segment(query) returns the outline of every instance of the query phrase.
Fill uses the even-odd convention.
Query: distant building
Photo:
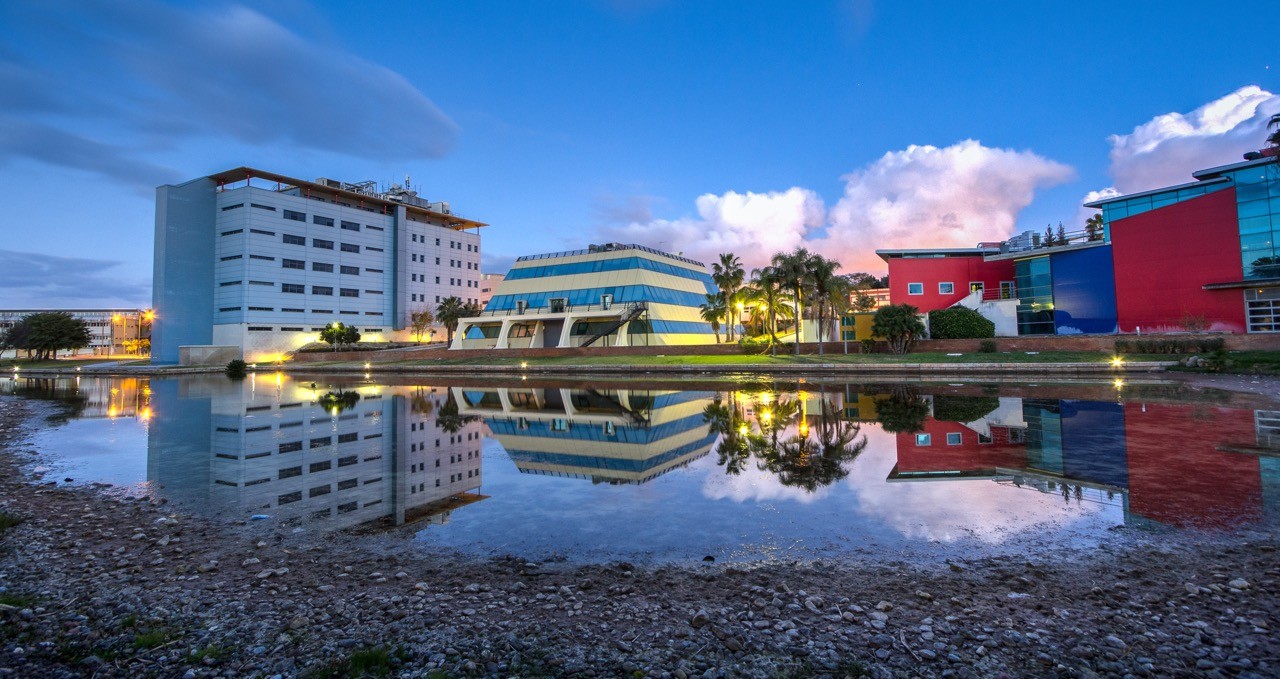
[[[974,248],[913,249],[884,249],[875,251],[887,264],[889,271],[889,293],[891,304],[911,304],[924,312],[950,307],[976,291],[984,298],[1006,299],[1015,296],[1014,268],[1011,262],[988,262],[985,257],[1001,253],[998,244],[985,244]]]
[[[497,287],[505,278],[506,274],[492,273],[486,273],[481,276],[479,301],[482,307],[488,304],[494,293]]]
[[[131,341],[150,337],[150,312],[139,309],[16,309],[12,310],[0,310],[0,332],[5,332],[23,318],[31,314],[51,312],[65,312],[85,322],[91,335],[90,346],[70,354],[119,355],[130,353]],[[1,358],[9,352],[0,352]]]
[[[461,319],[451,349],[604,346],[633,346],[707,344],[716,342],[712,326],[701,318],[699,307],[706,302],[707,295],[718,291],[703,263],[638,245],[609,243],[582,250],[520,257],[497,288],[481,316]]]
[[[872,299],[875,303],[871,310],[873,311],[883,306],[891,304],[890,288],[879,288],[856,290],[850,294],[850,304],[854,303],[857,299],[859,295],[864,295]]]
[[[378,191],[373,182],[347,183],[323,178],[312,182],[244,167],[157,189],[153,296],[157,318],[153,341],[153,359],[160,363],[178,363],[180,346],[235,346],[246,360],[271,360],[315,340],[326,325],[339,322],[358,328],[364,341],[409,341],[409,314],[421,308],[433,308],[448,295],[478,303],[480,290],[480,222],[457,216],[447,203],[426,201],[406,185]]]

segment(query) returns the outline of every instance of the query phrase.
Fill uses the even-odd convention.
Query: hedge
[[[1116,340],[1115,345],[1116,354],[1130,353],[1149,354],[1208,354],[1223,351],[1225,347],[1225,339],[1220,337],[1192,339],[1159,338],[1124,340]]]
[[[953,307],[929,312],[930,336],[934,339],[974,339],[991,338],[995,336],[995,328],[994,323],[975,311],[964,307]]]
[[[933,401],[933,416],[935,420],[965,423],[974,422],[985,417],[999,407],[999,398],[994,396],[935,395]]]

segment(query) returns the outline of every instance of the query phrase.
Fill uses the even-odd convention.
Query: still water
[[[1087,549],[1130,536],[1189,530],[1231,534],[1280,525],[1280,412],[1252,407],[1230,394],[1194,394],[1175,385],[1114,382],[1018,385],[737,381],[732,383],[567,381],[397,378],[382,382],[263,373],[238,382],[223,377],[18,379],[0,381],[2,397],[40,399],[46,417],[32,423],[32,443],[44,458],[35,471],[57,482],[112,484],[113,491],[162,497],[184,509],[266,530],[278,527],[304,534],[405,532],[424,548],[482,555],[666,561],[797,559],[856,554],[896,557],[953,558],[1069,547]]]

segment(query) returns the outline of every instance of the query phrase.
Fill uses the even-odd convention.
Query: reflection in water
[[[534,388],[475,389],[454,387],[452,393],[469,416],[481,417],[521,473],[589,479],[594,483],[645,483],[707,454],[718,432],[708,430],[700,414],[711,392]]]
[[[820,385],[818,394],[801,391],[791,396],[775,391],[762,391],[757,393],[729,392],[726,397],[719,395],[704,408],[703,415],[712,432],[722,435],[716,450],[719,465],[730,475],[740,475],[748,462],[753,460],[758,470],[771,472],[783,486],[800,488],[810,493],[843,479],[849,474],[849,464],[865,450],[868,441],[861,436],[861,425],[845,416],[844,410]],[[816,401],[817,413],[810,413],[810,401]]]
[[[1175,395],[1104,385],[1032,387],[811,384],[704,391],[551,384],[492,387],[320,383],[263,373],[235,383],[219,375],[165,379],[10,379],[0,381],[0,392],[68,403],[67,418],[40,432],[42,448],[82,465],[67,472],[79,480],[148,484],[147,492],[219,517],[330,529],[418,523],[427,542],[473,550],[630,555],[649,553],[782,553],[798,544],[836,550],[865,545],[935,545],[969,538],[1001,546],[1020,536],[1064,541],[1107,540],[1113,525],[1226,528],[1249,522],[1280,521],[1280,412],[1182,401]]]

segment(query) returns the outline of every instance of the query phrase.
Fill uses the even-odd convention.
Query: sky
[[[0,181],[11,198],[0,221],[0,308],[150,306],[155,187],[245,165],[297,177],[412,182],[423,196],[482,222],[483,270],[503,273],[516,256],[615,241],[640,243],[708,261],[727,251],[758,267],[774,252],[804,246],[841,262],[845,271],[884,272],[876,248],[967,246],[1053,225],[1081,228],[1087,199],[1190,181],[1193,170],[1234,162],[1263,143],[1267,118],[1280,108],[1280,53],[1265,32],[1261,6],[1225,7],[1189,2],[887,2],[883,0],[813,0],[808,2],[629,0],[353,3],[268,0],[250,4],[137,0],[82,3],[0,2]]]

